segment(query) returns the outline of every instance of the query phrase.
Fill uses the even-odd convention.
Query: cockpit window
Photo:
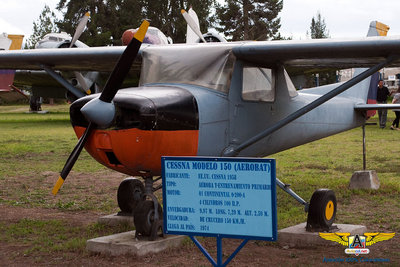
[[[244,100],[251,101],[258,101],[273,102],[275,98],[275,94],[274,77],[272,69],[256,67],[246,67],[246,65],[243,69],[243,73],[242,96]]]
[[[174,83],[195,85],[205,87],[225,93],[228,93],[234,62],[234,57],[230,45],[200,44],[191,46],[184,45],[164,46],[152,46],[143,50],[142,57],[143,58],[140,82],[140,85],[159,83]]]

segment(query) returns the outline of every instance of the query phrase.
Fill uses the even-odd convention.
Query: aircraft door
[[[265,128],[268,123],[270,115],[274,113],[275,93],[275,77],[273,69],[247,65],[237,60],[235,67],[229,95],[230,105],[230,124],[229,139],[230,145],[237,145],[242,143],[255,135]],[[245,156],[262,154],[260,146],[251,146],[243,151],[240,155]]]

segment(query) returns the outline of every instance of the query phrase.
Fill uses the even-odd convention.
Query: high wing
[[[400,36],[396,37],[370,37],[354,39],[319,39],[299,41],[273,41],[228,43],[220,45],[232,50],[233,54],[239,59],[253,64],[269,66],[277,64],[282,64],[286,66],[309,67],[317,67],[321,68],[328,67],[340,68],[363,67],[371,66],[384,60],[388,57],[400,55]],[[0,51],[0,68],[37,70],[42,69],[41,65],[46,65],[56,70],[109,71],[122,53],[124,47],[92,47],[88,48],[42,49],[14,51]],[[171,45],[182,47],[198,46],[200,52],[209,45],[204,43],[191,45]],[[400,60],[395,60],[388,66],[399,66]],[[134,67],[138,67],[141,63],[137,61]],[[145,45],[141,50],[148,49]]]
[[[124,50],[126,47],[121,46],[117,47],[101,47],[79,48],[49,49],[35,49],[15,51],[0,51],[0,68],[32,70],[43,70],[42,64],[55,70],[72,71],[78,70],[81,71],[111,71]],[[138,66],[141,64],[133,63]]]
[[[400,36],[394,37],[369,37],[354,39],[317,39],[301,41],[286,41],[258,42],[247,43],[237,47],[233,48],[233,52],[237,58],[254,64],[271,65],[279,62],[286,66],[303,67],[334,68],[368,67],[382,61],[389,56],[394,55],[400,55]],[[396,60],[391,65],[398,65],[400,61]]]
[[[286,66],[304,67],[335,68],[368,67],[383,61],[386,57],[400,55],[400,36],[396,37],[371,37],[352,39],[318,39],[298,41],[272,41],[250,42],[239,42],[220,44],[228,49],[231,49],[236,58],[255,65],[271,66],[277,64],[282,64]],[[42,69],[41,65],[46,65],[55,70],[106,71],[110,71],[125,47],[91,47],[89,48],[41,49],[32,50],[6,51],[0,51],[0,68],[37,70]],[[164,45],[166,50],[169,46],[198,47],[200,56],[203,49],[207,49],[208,44],[203,44]],[[395,60],[388,66],[399,66],[400,60]],[[139,67],[140,62],[136,61],[134,68]],[[175,55],[179,60],[179,52]],[[145,45],[141,50],[148,49]]]

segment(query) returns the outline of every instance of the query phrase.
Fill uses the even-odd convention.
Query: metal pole
[[[218,235],[216,239],[217,239],[217,266],[223,266],[222,260],[223,262],[222,253],[223,255],[222,250],[222,238]]]
[[[365,128],[365,123],[362,127],[363,133],[363,169],[365,172],[366,168],[366,143]]]

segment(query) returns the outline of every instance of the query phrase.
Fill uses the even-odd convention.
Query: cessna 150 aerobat
[[[128,175],[142,177],[144,181],[136,178],[129,178],[123,181],[118,190],[118,203],[123,212],[133,212],[136,234],[155,238],[162,223],[162,211],[153,191],[161,189],[153,184],[161,176],[161,156],[187,156],[262,157],[363,125],[366,119],[366,109],[392,108],[396,105],[366,105],[371,75],[386,66],[400,66],[400,37],[373,37],[343,40],[325,39],[294,41],[279,41],[207,43],[162,45],[141,45],[148,23],[144,22],[127,47],[103,47],[67,49],[43,49],[0,52],[0,68],[69,70],[76,71],[112,71],[102,93],[81,97],[70,106],[71,122],[79,141],[68,159],[52,192],[57,193],[84,147],[92,157],[105,166]],[[284,67],[308,67],[335,68],[364,67],[357,70],[353,78],[347,82],[298,91],[294,87]],[[303,204],[308,212],[308,224],[310,228],[329,228],[335,219],[336,211],[336,199],[333,191],[325,189],[317,190],[308,203],[290,189],[288,185],[277,179],[277,185]],[[140,87],[120,89],[123,81],[132,65],[136,67],[141,64]],[[369,35],[377,35],[377,22],[372,22]]]

